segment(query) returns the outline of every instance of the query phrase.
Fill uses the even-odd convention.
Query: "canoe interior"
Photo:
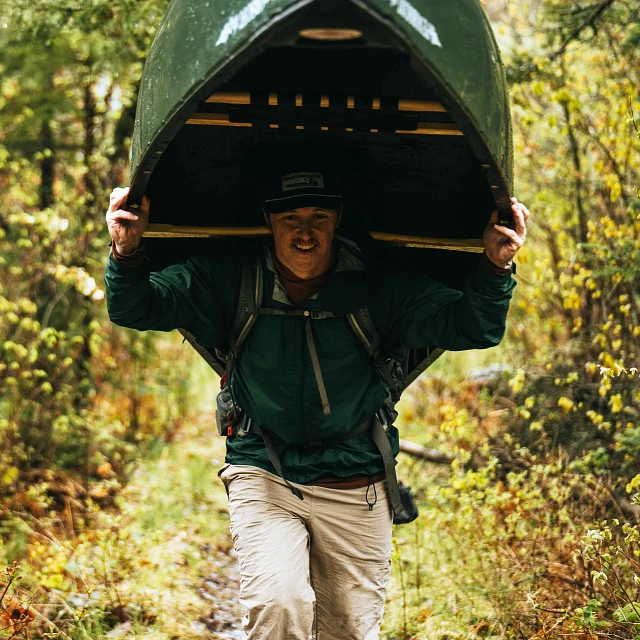
[[[355,157],[364,149],[372,160],[371,169],[353,182],[351,193],[345,193],[345,209],[355,210],[370,229],[434,237],[480,237],[485,223],[496,204],[485,172],[464,135],[397,134],[393,131],[371,133],[368,129],[379,127],[381,116],[371,108],[347,109],[347,96],[353,96],[370,105],[373,97],[416,98],[441,102],[437,93],[411,67],[409,57],[396,50],[354,49],[324,51],[315,47],[280,47],[266,51],[221,88],[218,92],[250,92],[254,107],[203,102],[195,114],[229,114],[235,122],[250,123],[250,127],[197,124],[185,124],[161,157],[149,181],[147,192],[153,202],[153,222],[219,226],[255,225],[262,223],[260,191],[253,176],[242,171],[247,154],[258,145],[291,140],[340,147]],[[419,115],[421,119],[444,124],[454,123],[447,111]],[[396,129],[414,126],[415,114],[400,113]],[[331,96],[331,108],[317,107],[318,94]],[[279,105],[270,107],[264,98],[274,92],[279,98]],[[304,98],[303,106],[295,106],[296,93]]]
[[[263,167],[250,160],[256,149],[293,141],[337,149],[344,176],[344,233],[358,239],[365,229],[434,238],[481,238],[486,221],[496,207],[506,216],[508,197],[506,182],[465,115],[464,105],[455,104],[447,90],[411,52],[390,28],[356,5],[337,1],[315,2],[284,18],[255,44],[234,58],[203,86],[179,126],[173,120],[161,145],[157,145],[153,167],[148,170],[144,189],[151,200],[151,223],[209,226],[253,226],[263,224],[259,183]],[[479,254],[377,246],[375,259],[415,275],[425,273],[456,288],[462,288],[465,278],[478,262]],[[149,238],[148,254],[157,270],[197,252],[215,252],[217,240]],[[298,36],[301,26],[351,27],[367,35],[349,42],[307,40]],[[412,352],[410,380],[415,378],[438,354],[432,349]],[[426,111],[419,105],[435,105]]]

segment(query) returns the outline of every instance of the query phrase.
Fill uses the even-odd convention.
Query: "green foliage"
[[[119,532],[120,520],[105,523],[101,511],[113,503],[139,458],[173,437],[194,410],[191,368],[193,353],[174,338],[114,328],[106,316],[102,275],[108,251],[104,213],[111,188],[125,183],[141,65],[169,0],[65,2],[42,0],[16,3],[0,0],[0,445],[0,561],[24,560],[25,601],[38,593],[39,637],[99,638],[124,619],[135,622],[134,629],[147,623],[145,596],[127,599],[127,610],[118,607],[125,579],[140,568],[135,554],[149,542],[142,536],[133,541],[128,531]],[[74,557],[83,563],[81,575],[72,561]],[[88,594],[84,601],[75,593],[80,587]],[[58,603],[68,596],[70,600],[61,611]],[[57,615],[59,626],[45,621]]]
[[[640,140],[636,121],[640,65],[637,51],[628,47],[628,36],[638,25],[637,5],[623,0],[607,0],[580,7],[560,0],[510,8],[498,18],[498,38],[502,36],[508,67],[515,66],[523,75],[512,74],[512,98],[516,146],[518,193],[534,212],[531,224],[531,243],[520,259],[522,277],[508,336],[527,354],[528,364],[512,379],[508,393],[520,406],[509,431],[515,442],[543,460],[555,458],[559,446],[572,459],[575,469],[597,473],[622,472],[621,483],[638,472],[637,418],[640,407],[637,395],[638,341],[640,334],[640,294],[636,285],[640,275],[640,200],[638,196],[640,165]],[[601,372],[625,370],[630,373],[613,378]]]
[[[103,217],[109,191],[124,179],[138,83],[143,60],[167,3],[162,1],[112,3],[96,0],[89,2],[0,2],[0,345],[0,505],[7,509],[17,504],[37,515],[68,500],[83,497],[53,490],[63,480],[59,472],[66,470],[83,479],[85,497],[93,491],[86,482],[108,482],[111,473],[125,474],[128,466],[152,441],[171,438],[189,408],[188,369],[175,370],[177,343],[130,331],[114,330],[106,317],[102,275],[108,251]],[[39,494],[31,489],[40,482],[50,487]],[[112,490],[95,489],[106,501]]]
[[[510,418],[519,408],[500,392],[500,380],[481,395],[477,383],[469,382],[454,389],[435,378],[423,382],[404,406],[401,428],[406,437],[457,455],[450,468],[435,469],[419,461],[401,458],[400,475],[418,495],[421,515],[416,523],[395,530],[394,578],[389,593],[383,638],[410,636],[419,640],[440,637],[542,638],[551,640],[591,633],[607,638],[634,638],[637,632],[631,617],[640,582],[639,528],[633,522],[639,500],[640,475],[633,477],[616,497],[611,490],[616,476],[575,471],[573,458],[560,446],[553,455],[534,454],[511,435]]]

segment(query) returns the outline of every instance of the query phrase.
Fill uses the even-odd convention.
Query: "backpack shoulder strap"
[[[397,353],[383,345],[368,307],[365,307],[348,316],[349,322],[355,334],[359,338],[368,354],[372,358],[384,377],[393,402],[397,402],[403,389],[406,376],[405,368],[406,350],[402,349],[402,353]]]
[[[394,389],[396,385],[392,377],[388,366],[381,352],[381,340],[368,307],[365,307],[348,316],[349,321],[353,330],[362,343],[369,356],[373,358],[377,366],[381,370],[390,389]]]
[[[236,357],[242,345],[245,341],[256,319],[258,310],[261,306],[263,295],[263,276],[262,267],[259,260],[254,263],[248,262],[244,264],[242,268],[240,288],[233,322],[229,335],[229,344],[232,355]]]
[[[347,316],[351,327],[355,334],[359,338],[368,354],[372,357],[379,351],[381,344],[381,340],[368,307],[365,307]]]

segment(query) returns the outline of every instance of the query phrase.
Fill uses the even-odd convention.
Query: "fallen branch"
[[[617,498],[617,502],[623,512],[632,517],[637,521],[640,521],[640,505],[632,502],[624,497]]]
[[[431,462],[443,464],[449,464],[456,457],[451,454],[434,449],[430,449],[409,441],[400,439],[400,451],[409,455]]]

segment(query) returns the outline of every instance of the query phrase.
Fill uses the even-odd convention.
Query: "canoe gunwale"
[[[189,225],[179,225],[156,223],[150,223],[143,235],[148,238],[247,238],[268,237],[273,234],[267,226],[239,227],[209,227]],[[379,242],[400,247],[447,250],[474,253],[482,253],[484,249],[483,241],[478,238],[432,238],[377,231],[368,231],[371,238]]]

